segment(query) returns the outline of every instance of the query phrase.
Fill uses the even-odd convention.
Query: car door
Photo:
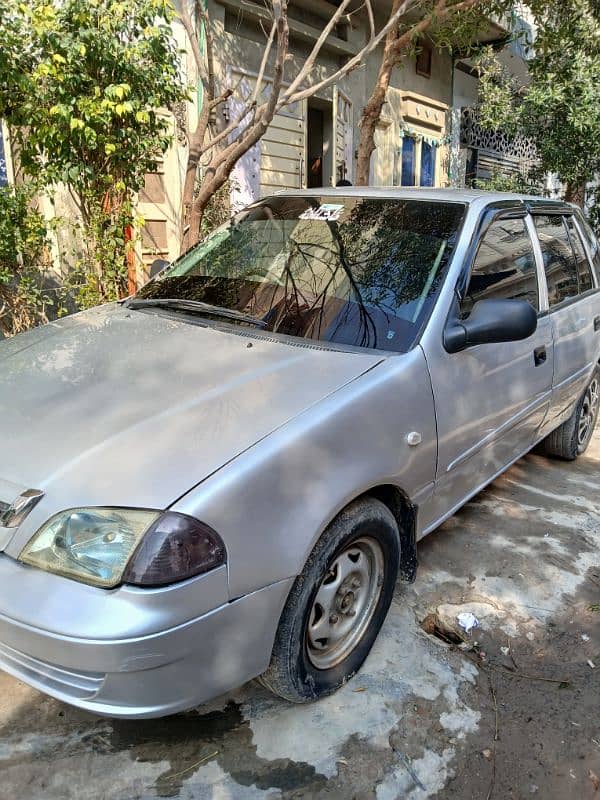
[[[569,417],[575,404],[585,389],[600,355],[600,296],[595,275],[590,264],[590,255],[583,243],[578,224],[573,213],[538,213],[534,211],[533,217],[542,253],[548,293],[549,317],[552,328],[555,349],[553,389],[550,410],[542,432],[549,432]]]
[[[533,224],[525,209],[519,211],[501,212],[493,216],[470,251],[461,281],[467,288],[456,287],[460,297],[460,316],[467,317],[475,302],[484,298],[528,300],[538,312],[538,327],[533,335],[522,341],[480,345],[452,354],[429,343],[427,355],[434,392],[438,430],[438,462],[435,491],[428,522],[424,521],[424,532],[430,530],[506,467],[530,448],[545,418],[550,401],[553,367],[553,339],[545,305],[545,293],[540,290],[541,265],[532,240]]]

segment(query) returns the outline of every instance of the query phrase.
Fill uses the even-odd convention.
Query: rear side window
[[[559,215],[549,215],[547,216],[535,216],[534,219],[541,247],[548,288],[549,305],[552,307],[577,296],[578,292],[578,275],[573,250],[564,218]]]
[[[576,212],[577,220],[588,247],[595,270],[597,278],[600,280],[600,245],[589,224],[585,218],[580,212]]]
[[[579,294],[585,293],[593,288],[593,280],[591,272],[591,267],[573,217],[566,217],[566,222],[574,252],[578,275],[579,283]]]
[[[519,299],[528,301],[537,311],[539,307],[539,297],[536,264],[531,241],[524,219],[508,219],[494,221],[482,238],[474,263],[466,298],[460,307],[464,315],[470,313],[475,302],[484,299]]]

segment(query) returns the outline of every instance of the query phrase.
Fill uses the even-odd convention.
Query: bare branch
[[[290,86],[286,88],[276,106],[276,111],[286,106],[313,95],[337,82],[361,65],[366,55],[376,48],[387,34],[389,30],[395,26],[401,17],[416,4],[419,0],[405,0],[378,34],[370,38],[369,42],[345,65],[330,76],[317,83],[290,95],[292,88],[307,77],[311,69],[307,69],[308,60],[303,66],[298,76]],[[234,120],[207,144],[203,148],[201,152],[205,153],[231,134],[239,127],[252,110],[251,102],[247,102]],[[256,119],[260,122],[267,107],[266,103],[256,108]],[[332,19],[339,19],[345,6],[341,5]],[[322,34],[319,39],[321,49],[327,37]],[[372,14],[371,1],[367,0],[367,4]]]
[[[305,78],[311,72],[324,44],[334,28],[338,23],[348,5],[350,4],[351,0],[343,0],[321,32],[308,57],[305,61],[301,69],[286,91],[286,95],[291,95],[302,82]]]
[[[279,107],[297,102],[318,92],[339,81],[348,74],[362,64],[366,56],[370,54],[399,22],[402,16],[406,14],[420,0],[405,0],[390,17],[387,22],[375,36],[369,39],[366,45],[360,50],[343,66],[334,73],[317,84],[313,84],[291,95],[291,87],[284,92],[281,98]],[[307,78],[308,73],[305,62],[293,85],[296,86]]]
[[[182,0],[181,7],[180,18],[191,45],[192,52],[200,80],[201,80],[206,92],[210,92],[210,83],[209,76],[204,59],[202,55],[196,30],[189,12],[188,0]]]
[[[249,107],[253,107],[260,95],[260,91],[264,77],[269,57],[277,29],[277,20],[274,21],[270,31],[261,63],[254,90],[248,102]]]
[[[201,154],[208,152],[235,132],[249,115],[254,111],[254,120],[259,122],[268,108],[268,101],[257,108],[256,103],[264,78],[269,57],[278,28],[279,23],[285,18],[285,27],[287,32],[287,15],[283,9],[282,4],[279,0],[273,3],[274,15],[274,21],[270,32],[254,89],[250,97],[244,101],[241,110],[229,124],[201,148]],[[275,72],[281,67],[281,74],[283,79],[283,68],[287,52],[287,35],[286,33],[285,45],[283,49],[283,39],[278,36]],[[230,96],[236,91],[232,89]],[[272,96],[273,87],[269,95]]]
[[[260,140],[279,110],[312,96],[336,83],[364,64],[367,57],[385,41],[382,61],[375,89],[363,113],[357,174],[368,174],[368,162],[374,147],[373,131],[380,116],[391,74],[413,40],[450,15],[470,9],[483,0],[435,0],[429,10],[401,30],[400,22],[410,11],[422,7],[422,0],[394,0],[385,24],[377,31],[373,0],[364,0],[360,8],[367,18],[367,42],[333,73],[315,82],[314,75],[319,57],[336,25],[357,11],[348,12],[351,0],[342,0],[317,36],[309,54],[287,87],[284,83],[284,72],[290,57],[287,0],[264,0],[272,20],[256,80],[248,98],[240,92],[241,109],[219,133],[209,130],[210,112],[234,95],[240,86],[224,90],[217,97],[214,87],[214,73],[211,67],[213,37],[205,8],[199,9],[198,14],[206,28],[210,44],[204,58],[188,10],[184,5],[182,20],[190,39],[200,75],[210,97],[201,110],[201,121],[191,140],[185,191],[189,212],[190,243],[197,241],[202,216],[211,196],[225,184],[238,160]],[[210,152],[198,192],[194,198],[192,181],[201,157]],[[264,90],[267,99],[260,101]]]
[[[373,10],[371,0],[365,0],[364,7],[366,8],[369,24],[370,38],[373,38],[375,35],[375,22]]]

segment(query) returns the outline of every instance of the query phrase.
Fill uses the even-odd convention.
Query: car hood
[[[377,364],[382,357],[368,353],[345,352],[240,335],[210,326],[198,325],[159,312],[130,310],[114,304],[94,309],[0,343],[0,476],[5,485],[42,489],[46,494],[39,507],[47,514],[78,505],[105,505],[165,508],[227,462],[312,405]]]

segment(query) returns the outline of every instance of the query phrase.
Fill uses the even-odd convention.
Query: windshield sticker
[[[312,207],[303,212],[300,216],[300,219],[305,220],[313,220],[334,221],[338,220],[345,205],[333,204],[328,203],[320,205],[317,209]]]

